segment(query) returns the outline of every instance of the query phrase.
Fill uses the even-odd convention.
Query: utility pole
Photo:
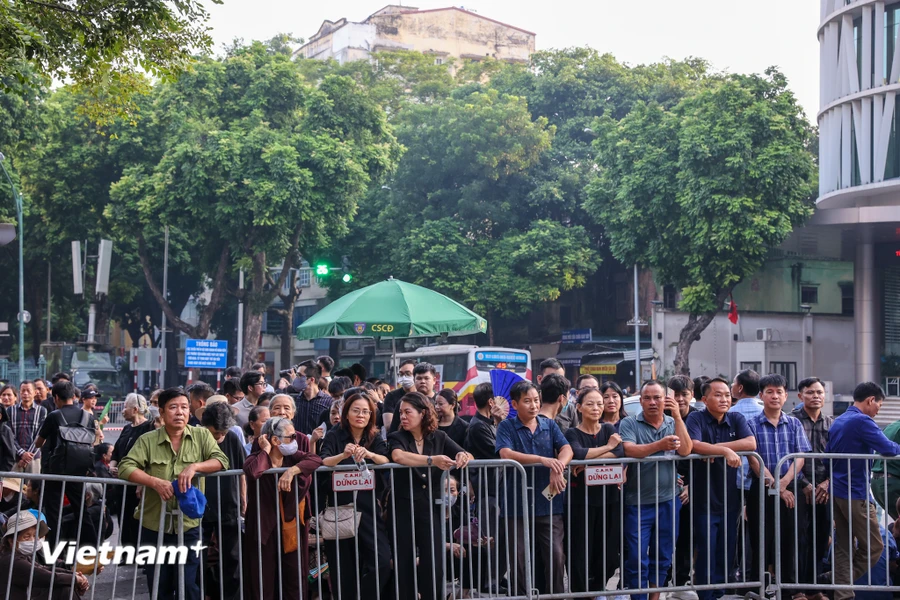
[[[161,363],[158,384],[160,389],[165,389],[164,383],[165,379],[166,362],[163,358],[166,348],[166,337],[167,319],[165,310],[163,310],[161,320],[161,336],[159,348],[160,354],[159,362]],[[166,224],[164,236],[164,259],[163,282],[163,296],[165,301],[167,301],[168,256],[169,242],[169,226]]]

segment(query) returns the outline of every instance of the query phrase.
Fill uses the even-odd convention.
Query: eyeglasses
[[[267,382],[264,379],[254,384],[254,386],[266,386]]]
[[[401,376],[405,376],[409,377],[413,376],[413,371],[411,370],[409,371],[400,371],[399,374]]]
[[[296,432],[292,434],[287,436],[281,436],[282,438],[283,439],[288,441],[289,442],[295,441],[297,439],[297,435]]]
[[[352,409],[348,412],[351,414],[359,416],[367,416],[371,415],[371,411],[367,409]]]

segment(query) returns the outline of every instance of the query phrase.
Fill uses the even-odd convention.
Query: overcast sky
[[[819,3],[808,0],[784,0],[754,3],[731,0],[646,0],[642,2],[618,0],[523,2],[519,0],[465,0],[464,7],[483,15],[536,33],[537,49],[589,46],[613,54],[621,61],[631,64],[654,62],[666,56],[678,59],[693,55],[707,59],[715,69],[731,72],[760,72],[773,64],[782,70],[810,120],[814,123],[818,105],[819,50],[816,35],[819,17]],[[293,0],[224,0],[224,5],[210,5],[212,32],[218,54],[223,45],[236,38],[265,40],[280,32],[307,39],[316,32],[323,20],[345,17],[352,21],[360,21],[387,4],[387,0],[331,0],[324,2]],[[437,8],[455,5],[441,0],[425,0],[415,3],[405,1],[401,4],[426,8]]]

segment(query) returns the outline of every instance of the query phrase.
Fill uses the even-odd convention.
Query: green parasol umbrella
[[[403,338],[442,335],[467,335],[487,332],[487,321],[457,302],[441,294],[420,286],[389,278],[385,281],[352,292],[330,304],[297,327],[296,334],[299,339],[380,337],[391,338]]]

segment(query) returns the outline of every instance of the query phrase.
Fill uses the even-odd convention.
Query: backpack
[[[82,411],[82,415],[78,423],[68,423],[60,412],[58,418],[63,419],[63,423],[59,425],[57,443],[51,456],[51,462],[56,473],[74,476],[85,476],[93,466],[93,444],[95,440],[95,432],[89,427],[91,416],[86,411]]]

